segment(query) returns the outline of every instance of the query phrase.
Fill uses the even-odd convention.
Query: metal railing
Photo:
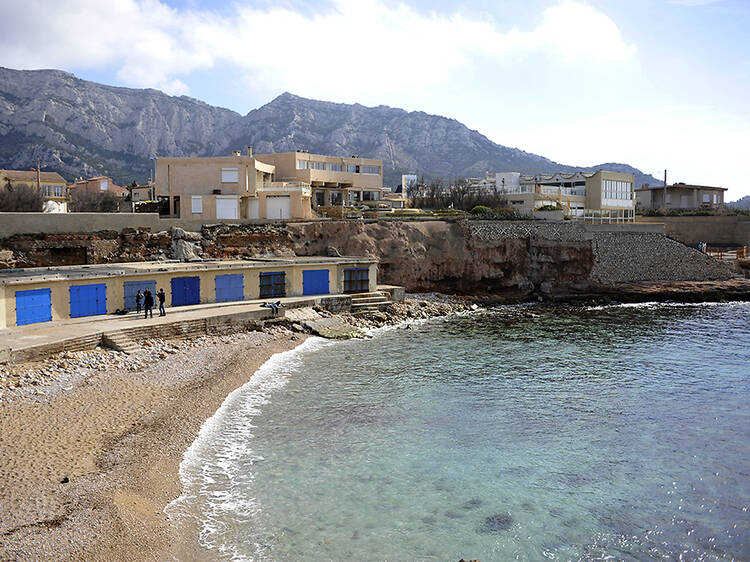
[[[309,184],[302,182],[297,182],[291,181],[287,182],[281,181],[283,182],[264,182],[259,186],[258,191],[279,191],[286,192],[301,191],[303,195],[311,195],[311,187]]]

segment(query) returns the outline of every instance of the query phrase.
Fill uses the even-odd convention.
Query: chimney
[[[241,151],[239,150],[233,150],[232,153],[232,155],[237,157],[241,156]]]
[[[253,155],[253,151],[252,146],[248,145],[247,148],[247,156],[252,157]]]

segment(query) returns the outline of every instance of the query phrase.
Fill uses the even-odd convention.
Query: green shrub
[[[478,206],[473,207],[470,212],[474,215],[485,215],[494,214],[492,209],[486,206],[480,205],[476,205]]]

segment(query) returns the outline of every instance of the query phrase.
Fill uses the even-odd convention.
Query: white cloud
[[[0,10],[0,17],[10,32],[0,58],[0,64],[20,68],[54,67],[72,69],[116,68],[118,78],[131,86],[160,88],[172,93],[187,93],[186,78],[195,70],[211,68],[219,64],[233,67],[258,89],[303,91],[308,95],[333,98],[344,83],[350,98],[386,91],[400,81],[427,86],[446,85],[464,70],[483,62],[506,63],[525,56],[543,56],[559,65],[619,63],[634,58],[635,48],[624,41],[614,21],[583,2],[563,0],[544,11],[535,29],[503,31],[489,21],[469,19],[460,15],[422,14],[403,4],[388,4],[375,0],[335,0],[333,10],[299,12],[283,7],[260,9],[238,3],[227,16],[207,11],[177,10],[155,0],[70,0],[52,3],[42,0],[29,0],[22,5],[8,2]]]
[[[721,2],[723,0],[670,0],[669,3],[671,4],[691,7],[698,6],[704,6],[713,4]]]

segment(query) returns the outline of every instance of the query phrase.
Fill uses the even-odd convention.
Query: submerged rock
[[[486,518],[479,530],[482,533],[489,533],[508,530],[512,527],[514,521],[512,517],[509,513],[499,513]]]

